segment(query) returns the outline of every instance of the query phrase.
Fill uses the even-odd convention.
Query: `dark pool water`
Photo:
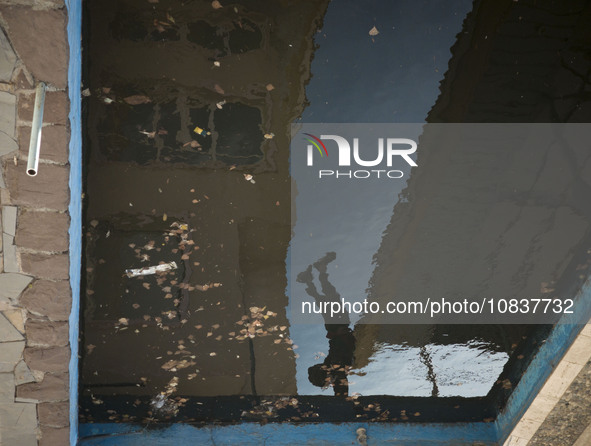
[[[85,123],[85,239],[81,360],[80,421],[156,421],[315,420],[342,421],[351,419],[444,421],[493,420],[548,328],[519,325],[437,325],[361,326],[359,317],[349,320],[350,340],[340,347],[342,358],[350,358],[346,387],[319,387],[309,375],[309,367],[324,362],[331,349],[322,318],[311,324],[294,324],[290,318],[288,276],[308,266],[290,263],[289,248],[306,230],[305,222],[294,222],[290,161],[290,126],[295,123],[550,122],[586,119],[574,110],[567,117],[559,106],[545,114],[535,89],[518,95],[509,86],[516,72],[529,73],[531,62],[519,54],[510,62],[497,60],[522,36],[512,28],[520,16],[537,23],[562,14],[520,5],[501,10],[490,2],[422,0],[418,1],[236,1],[232,3],[185,0],[95,0],[86,2],[85,21]],[[407,179],[392,186],[379,201],[360,199],[356,214],[344,221],[347,203],[335,203],[333,230],[320,235],[310,247],[310,264],[338,246],[337,259],[326,268],[334,285],[365,296],[395,210]],[[576,36],[577,29],[577,8],[559,20]],[[579,81],[565,79],[548,88],[569,88]],[[563,64],[549,53],[544,60],[558,71]],[[169,265],[164,272],[145,274],[160,264]],[[354,239],[349,228],[361,225],[365,228]],[[571,51],[575,44],[569,41],[557,50]],[[516,90],[532,83],[518,78]],[[497,88],[503,91],[491,99],[488,92]]]

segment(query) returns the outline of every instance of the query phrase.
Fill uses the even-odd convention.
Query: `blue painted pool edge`
[[[224,426],[211,426],[200,428],[184,424],[178,424],[162,429],[145,429],[139,425],[122,425],[107,424],[81,424],[82,445],[125,446],[145,445],[147,441],[150,446],[165,446],[183,444],[216,445],[250,445],[271,444],[281,446],[308,444],[324,444],[333,445],[356,444],[356,430],[361,427],[366,428],[369,444],[423,445],[463,444],[468,445],[476,443],[488,446],[496,444],[496,435],[494,423],[459,423],[452,426],[437,423],[423,424],[344,423],[338,424],[325,423],[299,424],[266,424],[247,423]]]
[[[560,321],[552,330],[549,336],[532,361],[495,422],[500,444],[506,440],[517,423],[541,389],[547,379],[572,344],[582,328],[590,320],[591,314],[591,279],[586,281],[576,297],[572,314],[564,315]]]
[[[70,262],[69,273],[72,296],[72,304],[69,319],[69,337],[71,352],[69,367],[70,429],[70,446],[76,446],[78,439],[78,367],[80,288],[80,275],[82,215],[82,145],[81,122],[81,68],[82,64],[81,45],[82,0],[66,0],[66,6],[68,15],[67,34],[69,46],[68,89],[70,104],[69,120],[70,124],[69,158],[70,170],[69,182],[70,192],[70,201],[68,210],[70,215],[69,240],[69,258]]]

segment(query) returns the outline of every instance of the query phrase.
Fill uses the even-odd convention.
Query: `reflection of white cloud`
[[[485,396],[499,376],[508,358],[507,353],[491,351],[485,344],[473,342],[466,344],[434,345],[430,344],[426,346],[433,366],[440,397],[458,396],[465,397]],[[379,347],[367,366],[353,372],[364,373],[364,376],[351,375],[350,380],[350,394],[357,392],[362,395],[423,396],[431,396],[432,384],[427,378],[427,368],[421,361],[419,348],[385,344]]]

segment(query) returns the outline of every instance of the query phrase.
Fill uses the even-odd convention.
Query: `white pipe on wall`
[[[36,177],[38,169],[41,140],[45,94],[46,85],[42,82],[37,85],[36,92],[30,142],[27,167],[27,175]]]

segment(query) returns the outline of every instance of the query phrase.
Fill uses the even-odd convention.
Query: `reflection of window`
[[[134,162],[143,165],[155,162],[174,163],[215,167],[220,161],[226,165],[244,165],[255,164],[263,159],[262,145],[265,140],[261,128],[262,119],[261,112],[258,108],[239,103],[225,102],[221,109],[215,106],[205,105],[190,99],[177,99],[162,103],[151,102],[137,105],[130,105],[121,101],[108,103],[98,100],[95,106],[99,116],[98,133],[99,152],[110,161]],[[199,135],[194,132],[195,126],[208,130],[210,135]]]

